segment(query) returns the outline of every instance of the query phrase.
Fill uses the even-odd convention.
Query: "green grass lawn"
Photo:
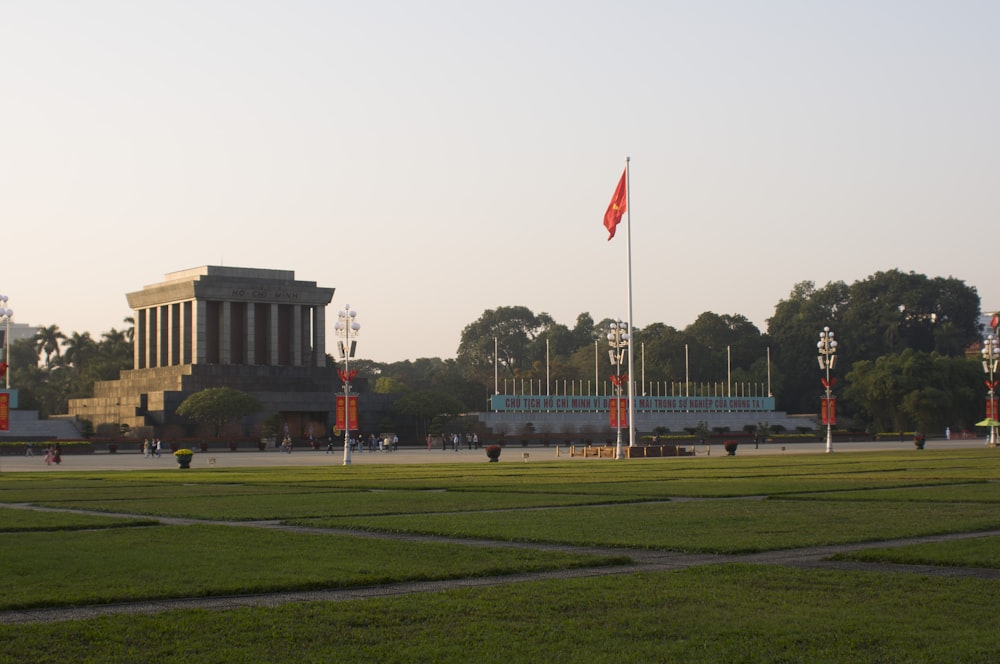
[[[936,565],[1000,569],[1000,537],[983,537],[945,542],[939,542],[884,548],[874,548],[833,555],[832,559],[839,560],[918,565]]]
[[[499,575],[533,571],[628,563],[628,558],[497,547],[476,548],[437,542],[418,543],[229,526],[187,525],[62,532],[25,532],[5,535],[0,555],[0,610],[105,603],[176,597],[197,597],[367,586],[402,582]]]
[[[294,603],[271,608],[245,608],[219,612],[184,610],[152,615],[119,616],[64,623],[0,627],[0,662],[351,662],[677,662],[858,663],[862,662],[985,663],[995,661],[998,646],[1000,585],[969,579],[949,579],[723,564],[668,573],[650,573],[586,579],[555,580],[355,601]]]
[[[663,502],[605,506],[496,512],[487,518],[478,513],[324,518],[290,521],[300,525],[419,533],[440,536],[641,548],[691,552],[742,553],[788,548],[891,539],[954,532],[964,532],[1000,528],[1000,513],[994,505],[959,503],[921,504],[902,509],[895,503],[867,503],[862,507],[852,503],[782,500],[728,499],[685,502]]]
[[[479,577],[622,563],[621,558],[504,545],[509,542],[550,542],[727,554],[850,542],[872,542],[870,549],[841,555],[844,559],[994,568],[1000,558],[1000,537],[882,548],[879,541],[942,533],[969,533],[1000,529],[1000,455],[994,450],[908,452],[505,464],[167,470],[0,474],[0,610],[382,585],[405,581]],[[776,565],[717,564],[678,570],[539,581],[343,602],[315,602],[225,611],[178,610],[154,615],[125,615],[56,623],[0,626],[0,662],[280,662],[376,661],[993,662],[1000,651],[1000,582],[991,579],[789,568]],[[423,533],[493,540],[496,545],[345,535],[341,529]],[[260,528],[250,521],[283,521],[311,528],[307,531]],[[201,521],[152,525],[154,516]],[[13,504],[26,503],[67,511],[30,511]]]

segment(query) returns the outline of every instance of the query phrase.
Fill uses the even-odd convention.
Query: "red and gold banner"
[[[358,430],[358,411],[357,396],[350,396],[347,406],[347,413],[349,421],[348,429],[353,430]],[[336,398],[336,429],[345,430],[345,395],[338,395]]]
[[[610,426],[615,428],[628,426],[627,398],[617,399],[611,398],[609,402]]]
[[[5,431],[9,430],[9,393],[0,393],[0,430]]]
[[[993,397],[995,398],[988,398],[986,401],[986,418],[989,419],[998,420],[998,402],[1000,402],[1000,398]]]
[[[836,397],[827,398],[822,396],[821,401],[821,421],[823,425],[836,425]]]

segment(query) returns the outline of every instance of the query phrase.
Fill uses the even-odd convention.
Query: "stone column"
[[[178,364],[177,357],[177,346],[178,340],[177,336],[178,314],[176,302],[166,305],[167,311],[167,365],[171,366]]]
[[[268,350],[269,356],[269,364],[272,366],[277,366],[279,362],[279,305],[273,302],[270,306],[270,315],[269,346]]]
[[[147,357],[146,364],[147,368],[152,368],[158,366],[157,361],[158,353],[157,349],[158,345],[158,307],[147,307]]]
[[[303,348],[302,339],[302,307],[298,305],[292,305],[292,327],[290,339],[292,345],[291,352],[291,366],[302,366],[302,352]]]
[[[227,300],[221,303],[221,318],[219,347],[220,351],[220,363],[226,365],[231,364],[232,361],[231,356],[231,302]]]
[[[313,327],[315,323],[314,315],[315,307],[304,305],[299,308],[301,308],[302,322],[299,335],[302,350],[300,366],[312,366],[313,362]]]
[[[169,366],[169,314],[170,304],[158,306],[158,341],[157,366]]]
[[[257,364],[258,360],[255,354],[255,310],[256,306],[254,302],[249,302],[246,306],[246,323],[245,321],[246,333],[245,343],[246,349],[246,363],[249,365]]]
[[[192,356],[191,341],[193,337],[191,327],[192,303],[190,300],[179,303],[179,341],[178,364],[188,364],[192,362]]]
[[[145,309],[134,309],[135,328],[133,338],[133,353],[134,357],[133,362],[134,369],[142,369],[146,368],[146,358],[145,354],[146,348],[146,330],[147,326]]]
[[[326,367],[325,336],[325,311],[326,307],[323,305],[319,305],[314,308],[313,333],[313,358],[314,366],[321,367]]]
[[[204,300],[194,299],[192,307],[192,318],[191,322],[192,334],[194,345],[193,351],[192,364],[205,364],[207,354],[206,337],[206,303]]]

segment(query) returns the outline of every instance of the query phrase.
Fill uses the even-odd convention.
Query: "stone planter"
[[[501,448],[496,445],[491,445],[486,448],[486,454],[489,458],[489,462],[497,462],[501,452]]]
[[[177,461],[180,469],[186,469],[190,468],[190,464],[194,455],[185,455],[174,455]]]

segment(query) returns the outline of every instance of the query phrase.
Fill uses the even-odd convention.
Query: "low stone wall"
[[[652,458],[665,457],[694,456],[694,445],[689,447],[675,444],[667,444],[663,445],[645,445],[625,448],[627,458]]]
[[[654,458],[667,457],[694,456],[694,448],[675,444],[665,444],[663,445],[647,445],[631,447],[623,445],[623,451],[626,458]],[[582,457],[615,458],[617,450],[616,446],[605,445],[601,446],[585,445],[587,446],[569,445],[569,454],[572,458],[578,456]]]
[[[569,448],[569,455],[572,457],[576,456],[606,458],[615,458],[616,454],[616,448],[612,446],[581,446],[571,445]]]

